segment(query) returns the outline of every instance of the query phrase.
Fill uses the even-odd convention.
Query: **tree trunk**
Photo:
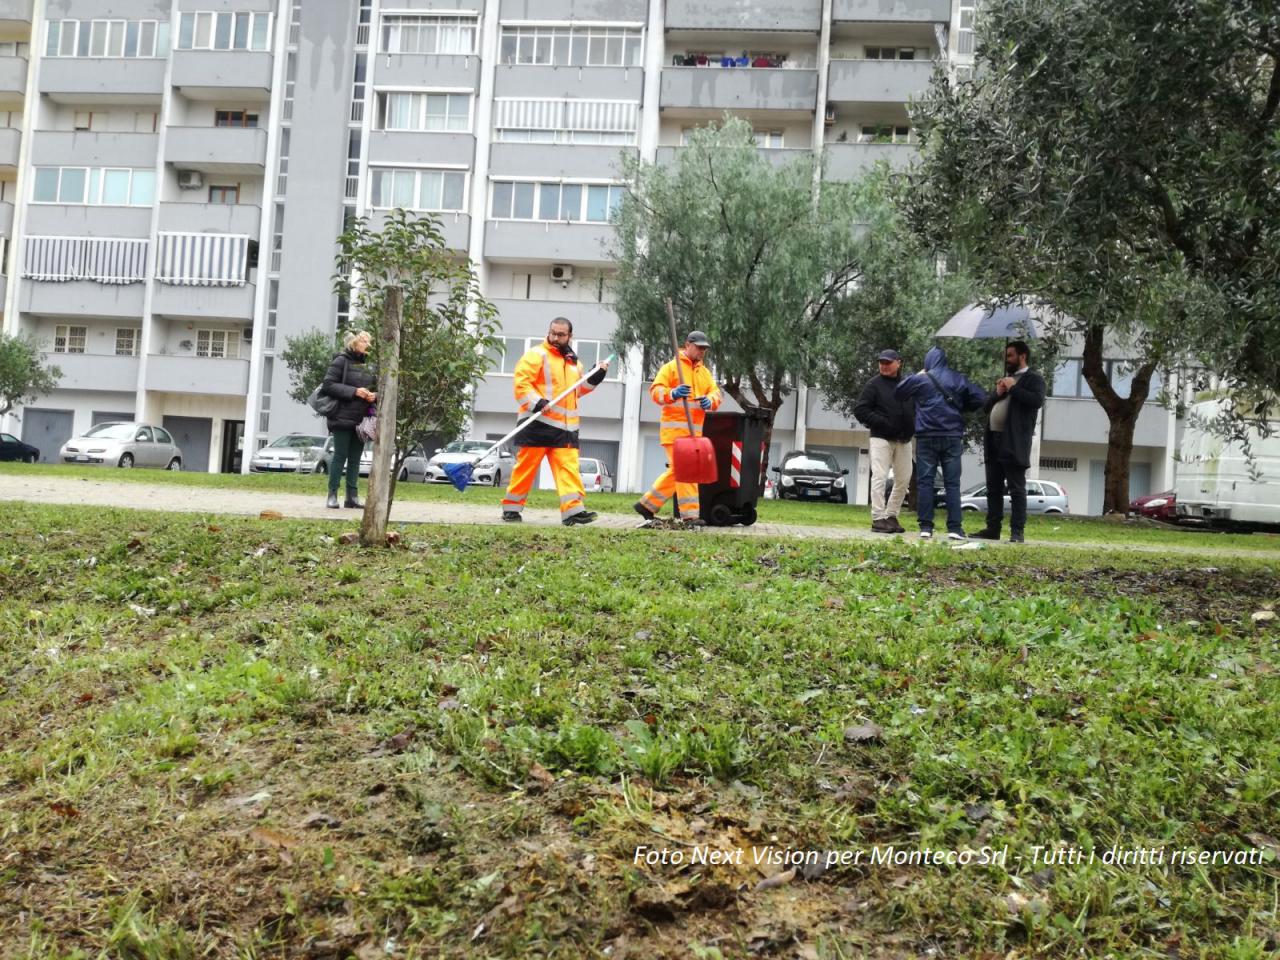
[[[403,289],[393,284],[386,289],[383,315],[379,333],[380,338],[379,351],[380,374],[377,400],[379,428],[373,451],[368,492],[360,532],[360,543],[366,547],[384,545],[391,501],[395,454],[401,330],[403,318]]]
[[[1157,359],[1146,359],[1137,367],[1132,382],[1129,397],[1120,397],[1113,388],[1107,376],[1103,356],[1104,329],[1095,325],[1088,328],[1085,335],[1082,371],[1097,401],[1107,415],[1109,423],[1108,448],[1105,464],[1103,513],[1126,513],[1129,502],[1129,471],[1136,423],[1149,391],[1151,377],[1157,365]]]

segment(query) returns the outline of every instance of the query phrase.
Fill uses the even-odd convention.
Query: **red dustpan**
[[[714,483],[718,477],[713,444],[709,438],[698,436],[676,438],[673,445],[672,467],[677,483],[706,484]],[[681,385],[684,385],[682,365],[679,360],[679,347],[677,330],[671,300],[667,297],[666,304],[678,377]],[[683,403],[690,434],[695,433],[688,398],[684,398]]]

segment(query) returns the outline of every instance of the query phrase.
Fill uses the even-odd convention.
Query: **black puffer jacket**
[[[370,403],[355,396],[356,389],[363,388],[373,391],[376,384],[376,377],[365,361],[367,356],[347,349],[335,356],[329,366],[322,383],[322,393],[335,398],[339,401],[338,406],[327,418],[327,425],[330,432],[340,429],[354,429],[367,414]]]
[[[868,427],[871,437],[897,442],[904,442],[913,439],[915,424],[915,403],[911,398],[900,399],[894,394],[900,378],[877,374],[868,381],[854,409],[855,417]]]

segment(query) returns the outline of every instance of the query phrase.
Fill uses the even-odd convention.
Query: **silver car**
[[[297,472],[301,473],[320,472],[319,467],[326,438],[322,436],[292,433],[280,437],[256,453],[250,461],[250,472]]]
[[[595,458],[580,458],[580,476],[585,492],[613,492],[615,487],[614,478],[605,462]]]
[[[1051,481],[1027,479],[1026,483],[1027,487],[1027,510],[1029,514],[1065,514],[1069,512],[1068,498],[1065,490],[1060,484]],[[965,511],[987,512],[986,486],[984,482],[961,494],[961,508]],[[1006,515],[1010,510],[1010,497],[1004,496]]]
[[[402,481],[414,480],[425,483],[429,478],[425,452],[420,445],[415,445],[406,458],[400,469],[397,480]],[[333,437],[329,436],[322,447],[315,469],[315,473],[327,473],[333,450]],[[361,454],[359,466],[359,475],[366,478],[370,475],[373,459],[373,443],[366,443]]]
[[[476,440],[456,440],[437,450],[427,463],[427,482],[451,483],[444,469],[444,464],[470,462],[474,463],[472,483],[498,486],[509,479],[516,461],[509,450],[502,449],[476,462],[492,445],[492,441]]]
[[[124,468],[147,467],[182,470],[183,455],[168,432],[160,427],[143,423],[112,421],[97,424],[84,434],[71,438],[60,449],[59,458],[61,462],[79,465],[98,465]]]

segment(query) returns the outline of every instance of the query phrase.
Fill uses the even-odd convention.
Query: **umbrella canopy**
[[[1030,306],[1020,301],[1003,307],[988,308],[980,304],[970,304],[951,317],[934,336],[941,337],[954,337],[968,339],[1016,339],[1022,337],[1033,338],[1037,336],[1036,320]]]

